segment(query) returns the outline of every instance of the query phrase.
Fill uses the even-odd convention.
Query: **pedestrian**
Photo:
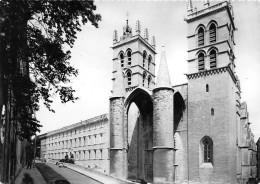
[[[28,153],[27,158],[27,169],[31,169],[32,161],[32,154],[30,153]]]

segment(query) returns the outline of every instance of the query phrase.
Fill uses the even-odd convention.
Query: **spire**
[[[192,13],[193,11],[192,0],[188,0],[187,7],[187,11],[188,13]]]
[[[127,16],[126,23],[126,27],[124,27],[124,29],[123,34],[126,35],[127,35],[132,33],[132,30],[128,24],[128,17],[129,15],[127,11],[127,15],[125,16]]]
[[[149,29],[145,28],[144,33],[144,38],[147,42],[149,38],[148,30]]]
[[[210,5],[210,4],[209,0],[204,0],[204,5],[205,7],[209,7]]]
[[[141,31],[140,21],[138,19],[136,22],[136,29],[135,27],[137,35],[139,35]]]
[[[117,43],[118,39],[117,31],[115,30],[113,33],[113,43]]]
[[[123,97],[125,96],[125,92],[124,79],[122,70],[121,65],[119,61],[117,61],[117,69],[116,73],[115,80],[113,83],[113,90],[112,97]]]
[[[161,56],[161,59],[159,69],[156,83],[155,88],[172,88],[171,81],[170,82],[170,77],[167,64],[165,52],[164,47],[163,45]]]
[[[154,47],[156,47],[156,43],[155,36],[152,36],[152,40],[151,43],[152,47],[156,48]]]

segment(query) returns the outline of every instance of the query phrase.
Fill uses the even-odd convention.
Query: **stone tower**
[[[239,83],[235,73],[234,54],[233,50],[234,44],[234,35],[235,27],[232,7],[229,2],[222,2],[211,6],[208,0],[204,4],[204,9],[196,11],[194,11],[189,0],[188,13],[186,20],[188,27],[188,72],[187,76],[188,80],[188,164],[189,181],[193,182],[202,182],[237,183],[237,162],[236,158],[237,150],[237,136],[236,131],[239,120],[239,110],[240,92]]]
[[[118,31],[114,31],[113,40],[113,47],[112,45],[113,52],[113,82],[115,77],[117,62],[120,61],[122,69],[124,74],[126,91],[129,92],[138,86],[141,87],[149,88],[149,89],[153,88],[155,80],[155,39],[153,36],[149,42],[148,28],[144,30],[144,36],[141,36],[141,28],[139,20],[136,23],[135,33],[132,32],[132,28],[128,25],[128,19],[123,29],[123,36],[121,36],[119,40],[117,32]]]
[[[144,37],[141,36],[141,29],[139,20],[136,23],[135,35],[127,21],[123,29],[123,35],[118,39],[117,31],[114,31],[113,38],[113,79],[113,88],[112,95],[110,99],[110,174],[117,177],[125,179],[129,178],[135,180],[139,179],[152,180],[152,151],[152,109],[153,109],[151,97],[155,82],[155,39],[153,36],[150,43],[149,40],[148,29],[144,29]],[[134,113],[131,112],[134,108]],[[132,113],[133,115],[128,115]]]

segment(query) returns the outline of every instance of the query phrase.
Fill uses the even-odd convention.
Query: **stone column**
[[[153,158],[153,183],[174,183],[174,151],[173,128],[174,123],[173,94],[173,89],[169,88],[158,88],[154,90],[154,96],[153,94],[154,99],[153,130],[154,130],[153,135],[153,151],[154,149]]]

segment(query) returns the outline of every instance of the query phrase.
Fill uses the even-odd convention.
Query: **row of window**
[[[105,122],[100,122],[96,123],[83,126],[80,127],[73,130],[71,130],[64,132],[51,136],[50,136],[46,139],[50,140],[48,141],[64,137],[75,135],[78,133],[85,132],[87,130],[93,130],[104,127]]]
[[[89,150],[75,151],[73,155],[74,159],[77,160],[90,160],[99,159],[103,159],[105,158],[104,151],[101,149],[97,149],[93,150]],[[49,153],[47,157],[51,159],[64,159],[67,154],[70,159],[69,153],[65,152],[61,152],[63,153]]]
[[[216,28],[217,28],[216,23],[214,23],[214,22],[210,24],[209,29],[209,43],[213,43],[216,42],[217,39],[216,38],[217,33]],[[198,39],[197,38],[198,42],[198,46],[203,46],[205,43],[205,31],[206,31],[204,27],[202,26],[200,26],[197,33]]]
[[[141,85],[146,86],[146,79],[147,81],[147,87],[149,88],[151,85],[152,79],[150,75],[149,74],[147,78],[147,73],[145,72],[144,71],[142,76],[143,80],[143,84]],[[127,85],[130,86],[131,86],[132,82],[132,73],[130,69],[129,70],[128,69],[126,73],[127,79]]]
[[[216,68],[217,66],[217,54],[216,49],[211,49],[211,51],[209,53],[210,69]],[[202,51],[200,51],[198,55],[198,70],[200,71],[204,71],[205,69],[205,62],[206,54]]]
[[[132,62],[132,53],[130,49],[128,49],[126,53],[128,54],[126,54],[127,56],[127,66],[131,66]],[[125,63],[124,59],[125,59],[123,51],[122,50],[119,54],[120,62],[121,62],[121,66],[122,68],[125,67]],[[147,52],[145,51],[144,50],[142,55],[143,59],[143,67],[146,68]],[[150,54],[148,57],[148,61],[147,68],[149,72],[151,68],[152,59],[152,57]]]
[[[63,141],[61,141],[53,143],[47,144],[47,150],[54,150],[67,148],[76,147],[91,145],[99,144],[104,143],[103,133],[98,134],[92,135],[76,138],[72,139]]]

